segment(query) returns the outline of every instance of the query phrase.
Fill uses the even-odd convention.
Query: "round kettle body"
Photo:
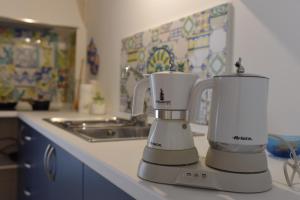
[[[269,79],[262,76],[247,74],[234,74],[230,75],[217,76],[211,79],[197,82],[191,95],[190,114],[190,121],[198,124],[201,100],[200,101],[201,95],[206,89],[213,89],[208,132],[208,140],[212,147],[220,150],[236,152],[258,152],[263,150],[267,141],[267,108],[268,86]]]
[[[267,108],[268,86],[268,78],[253,75],[251,76],[244,75],[242,76],[222,76],[213,78],[213,89],[208,136],[209,142],[214,145],[219,144],[224,146],[232,144],[237,145],[230,150],[234,150],[240,151],[238,144],[247,149],[247,146],[252,147],[257,146],[259,151],[259,147],[264,147],[267,141]]]

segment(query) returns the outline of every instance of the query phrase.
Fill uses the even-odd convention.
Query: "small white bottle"
[[[81,84],[80,87],[80,91],[79,108],[79,112],[82,113],[89,114],[91,106],[93,99],[92,101],[93,95],[93,85],[91,84]]]

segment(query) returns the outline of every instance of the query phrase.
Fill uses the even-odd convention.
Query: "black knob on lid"
[[[241,74],[245,72],[245,69],[242,65],[242,60],[240,57],[237,62],[236,61],[235,65],[237,68],[236,72],[239,74]]]

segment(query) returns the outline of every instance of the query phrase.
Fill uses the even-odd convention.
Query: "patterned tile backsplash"
[[[134,86],[138,80],[143,79],[143,74],[166,70],[169,69],[170,62],[174,61],[178,71],[197,73],[201,79],[205,79],[231,71],[232,54],[231,51],[232,46],[230,37],[232,33],[232,12],[230,4],[223,4],[212,8],[180,19],[143,32],[138,33],[122,40],[121,58],[120,97],[120,111],[130,113]],[[202,96],[201,113],[201,123],[205,125],[208,123],[211,91],[207,90]],[[150,103],[151,94],[148,92],[145,102],[148,112],[153,113]]]
[[[41,28],[21,28],[14,26],[0,25],[0,102],[16,101],[18,94],[24,93],[22,99],[47,100],[51,99],[61,102],[71,102],[73,97],[72,87],[74,80],[74,63],[75,41],[75,30],[64,30],[60,27],[59,31]]]

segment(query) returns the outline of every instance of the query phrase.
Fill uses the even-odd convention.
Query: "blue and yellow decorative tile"
[[[0,65],[8,65],[13,63],[13,48],[11,44],[9,44],[3,43],[5,44],[0,44]]]
[[[209,71],[212,76],[219,75],[223,74],[226,70],[226,64],[225,66],[226,60],[226,58],[224,54],[222,53],[216,53],[218,54],[214,54],[210,57],[208,67]]]
[[[29,45],[16,45],[14,51],[14,65],[17,67],[33,68],[38,66],[38,50],[35,46]]]
[[[132,74],[152,73],[159,71],[168,70],[171,62],[174,63],[178,71],[191,72],[199,75],[201,79],[211,78],[212,76],[221,74],[226,71],[226,63],[231,60],[232,55],[230,49],[232,46],[227,39],[232,30],[231,23],[231,13],[230,4],[226,3],[201,12],[196,13],[137,34],[122,40],[121,57],[120,106],[124,112],[130,112],[130,105],[132,97],[132,93],[135,83],[143,76],[136,76]],[[209,92],[205,92],[203,99],[206,103],[202,105],[202,118],[203,124],[207,124],[209,114],[208,111],[210,101],[209,96]],[[150,113],[151,111],[150,100],[151,96],[145,102]]]
[[[186,17],[184,20],[182,29],[183,35],[185,35],[186,37],[190,37],[188,36],[192,35],[193,31],[195,28],[195,21],[192,16],[188,16],[190,17]]]

